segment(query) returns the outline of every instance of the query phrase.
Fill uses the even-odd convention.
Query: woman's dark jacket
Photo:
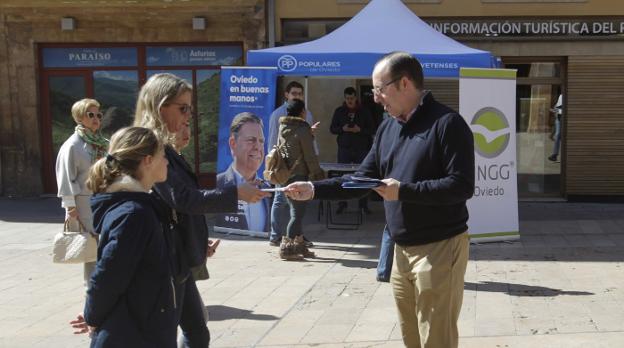
[[[96,333],[92,340],[91,347],[164,347],[168,348],[176,346],[176,292],[172,270],[172,237],[168,229],[164,231],[159,216],[167,212],[157,210],[163,206],[147,193],[141,192],[99,193],[92,197],[92,205],[95,230],[100,236],[97,265],[91,278],[84,310],[84,316],[87,323],[97,328]]]
[[[174,208],[177,222],[176,230],[179,234],[182,244],[181,248],[186,256],[186,261],[189,267],[196,267],[204,264],[206,258],[208,231],[204,214],[209,213],[219,213],[236,212],[238,208],[237,188],[233,184],[212,190],[204,190],[199,187],[197,178],[188,164],[171,146],[166,146],[165,153],[168,163],[168,173],[166,181],[155,185],[153,189],[169,208]]]

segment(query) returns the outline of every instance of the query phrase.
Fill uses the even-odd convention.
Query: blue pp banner
[[[384,54],[374,53],[290,53],[268,52],[264,50],[252,50],[247,53],[247,64],[258,66],[278,67],[280,75],[319,76],[370,76],[375,64]],[[492,68],[492,57],[489,52],[457,55],[437,55],[419,54],[415,55],[422,65],[425,77],[459,77],[459,67]]]
[[[233,67],[223,66],[221,72],[219,125],[218,140],[217,173],[225,172],[233,161],[229,144],[229,135],[231,122],[236,115],[242,112],[250,112],[260,117],[264,125],[264,137],[268,138],[269,118],[275,107],[277,68],[267,67]],[[257,174],[262,177],[263,162]]]

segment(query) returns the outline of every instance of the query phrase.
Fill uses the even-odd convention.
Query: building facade
[[[55,193],[54,163],[58,149],[75,127],[69,110],[74,101],[87,97],[94,98],[102,104],[104,133],[109,134],[121,127],[131,124],[138,90],[150,75],[161,72],[171,72],[182,77],[194,85],[194,105],[196,112],[192,125],[192,142],[185,154],[206,186],[213,184],[216,153],[220,65],[243,65],[246,50],[263,47],[265,40],[265,0],[243,0],[234,2],[227,0],[200,1],[196,0],[108,1],[5,0],[0,3],[0,196],[21,196]]]
[[[309,41],[327,34],[347,21],[367,4],[365,0],[178,0],[105,1],[3,0],[0,4],[0,196],[24,196],[56,192],[53,170],[57,148],[74,128],[69,109],[74,101],[84,97],[93,97],[101,102],[105,113],[104,130],[109,133],[131,122],[137,90],[154,73],[167,71],[180,75],[193,84],[196,115],[193,120],[193,140],[186,153],[205,186],[214,184],[220,65],[244,65],[246,52],[251,49]],[[405,0],[406,6],[435,29],[469,46],[489,51],[501,58],[501,66],[518,70],[517,91],[518,186],[521,198],[624,197],[624,74],[624,2],[608,0]],[[364,103],[371,104],[370,79],[320,79],[309,79],[307,86],[307,105],[322,126],[317,136],[323,162],[335,162],[335,137],[328,132],[333,110],[342,103],[342,90],[348,86],[356,87]],[[426,85],[438,99],[454,107],[458,105],[458,84],[456,80],[428,80]],[[293,78],[282,78],[277,86],[282,87]],[[558,136],[561,148],[555,153]],[[558,112],[559,95],[562,102]]]
[[[521,198],[573,198],[624,197],[624,76],[621,72],[624,67],[624,3],[610,0],[404,0],[405,4],[417,15],[437,30],[471,47],[486,50],[501,58],[502,67],[517,69],[517,149],[518,189]],[[327,34],[347,21],[367,4],[365,0],[332,0],[302,1],[274,0],[275,16],[268,26],[274,26],[276,46],[312,40]],[[324,121],[323,115],[330,114],[334,107],[323,107],[331,97],[314,95],[315,88],[334,94],[333,103],[338,105],[344,85],[357,85],[364,100],[370,80],[319,81],[311,80],[309,108]],[[426,87],[432,90],[438,99],[454,107],[458,104],[458,81],[440,80],[426,80]],[[320,134],[327,137],[327,143],[332,140],[330,135]],[[558,138],[560,143],[559,151],[555,147]],[[562,101],[558,108],[559,95]]]

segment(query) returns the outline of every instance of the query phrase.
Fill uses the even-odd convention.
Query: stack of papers
[[[384,185],[384,183],[379,179],[365,177],[351,176],[351,180],[346,182],[342,183],[342,188],[364,189],[368,188],[368,189]]]

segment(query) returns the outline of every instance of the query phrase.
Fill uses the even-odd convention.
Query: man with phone
[[[344,98],[344,103],[334,111],[330,128],[331,133],[337,135],[337,146],[338,144],[337,159],[337,163],[361,163],[368,152],[372,143],[372,139],[374,128],[372,117],[367,109],[361,107],[358,101],[356,90],[352,87],[346,87],[343,92]],[[367,197],[362,197],[358,203],[358,208],[367,214],[371,214],[367,204]],[[347,208],[347,201],[340,201],[335,214],[340,214]]]

